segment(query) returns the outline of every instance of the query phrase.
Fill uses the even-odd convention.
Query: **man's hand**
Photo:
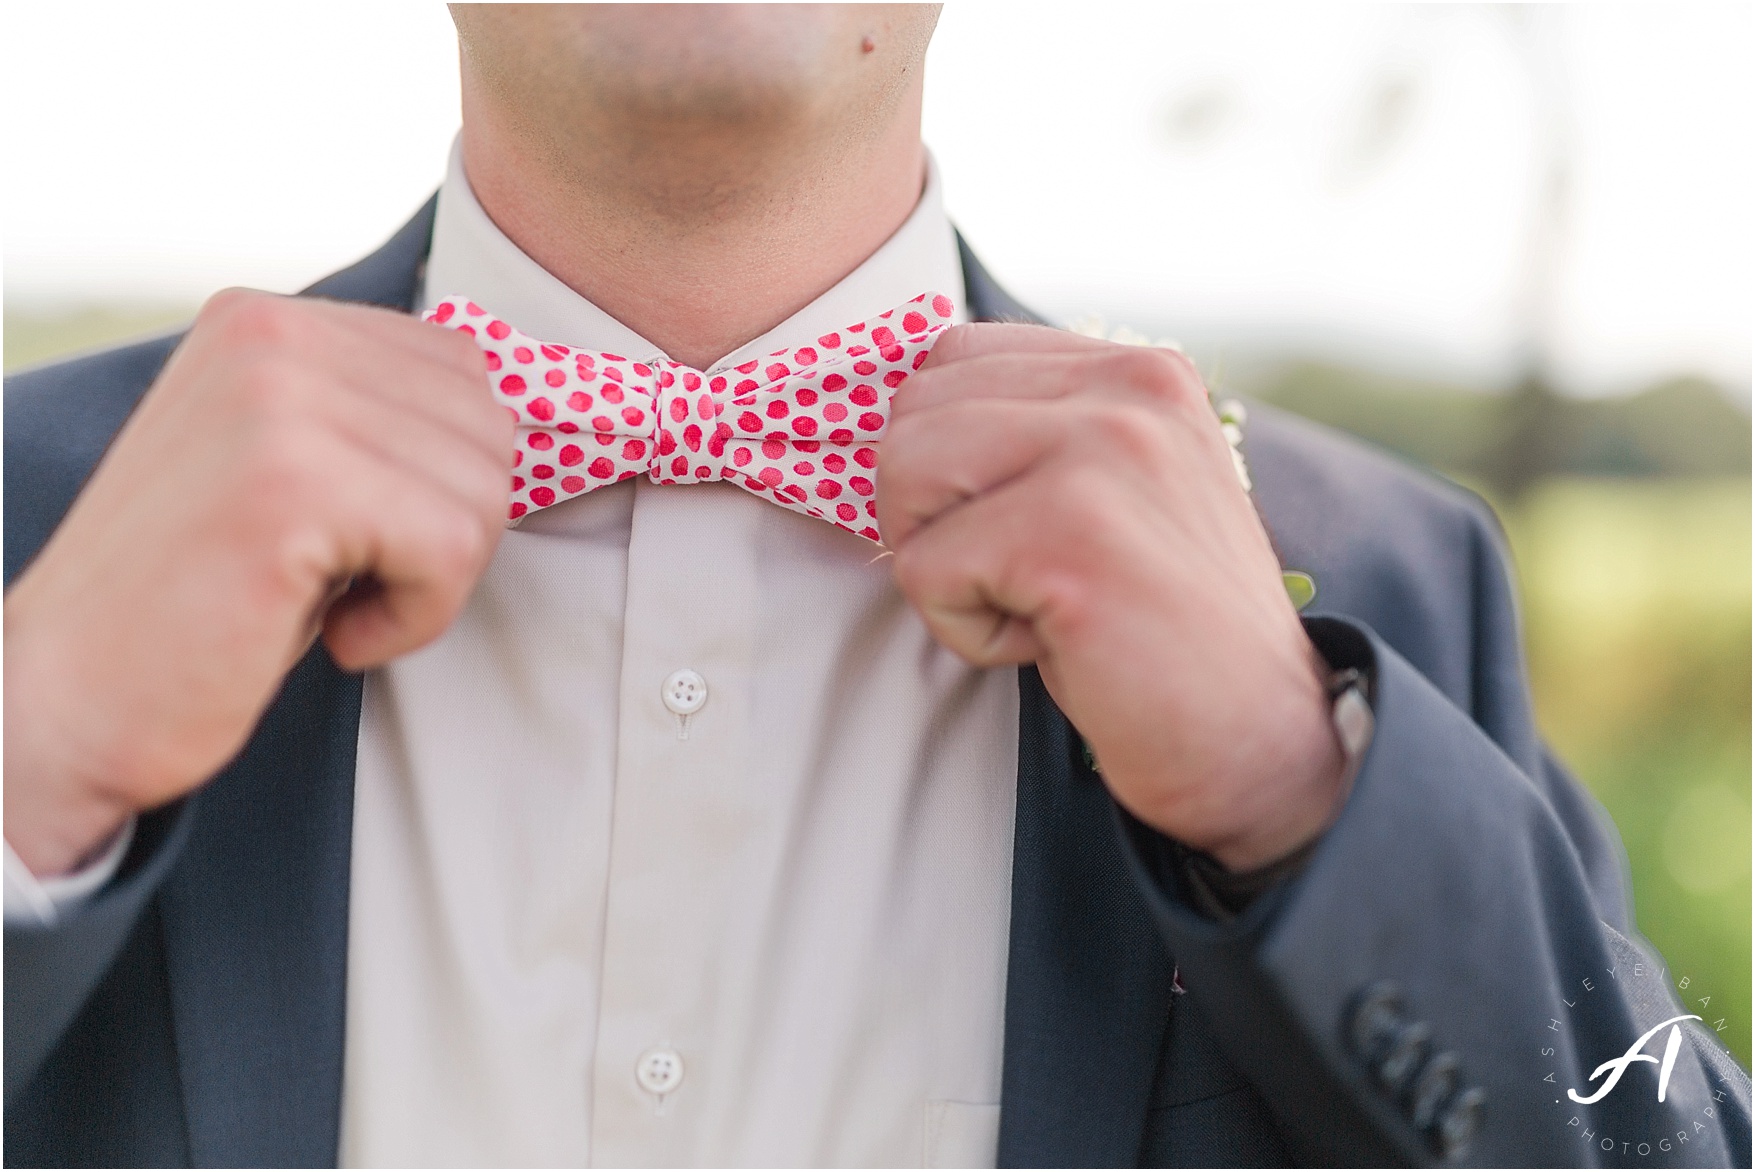
[[[1320,834],[1341,801],[1343,755],[1331,723],[1318,658],[1288,600],[1270,543],[1236,475],[1230,453],[1197,372],[1179,353],[1104,343],[1041,327],[982,324],[953,328],[898,394],[880,456],[879,520],[900,587],[941,642],[977,666],[1035,662],[1054,699],[1092,746],[1115,798],[1145,823],[1242,871],[1271,862]]]
[[[208,780],[241,748],[282,679],[319,632],[339,665],[358,671],[430,642],[451,622],[487,564],[502,531],[513,444],[512,418],[488,393],[484,355],[469,338],[390,311],[228,290],[209,302],[44,549],[7,594],[5,604],[5,834],[25,863],[41,876],[70,870],[136,813],[184,794]]]

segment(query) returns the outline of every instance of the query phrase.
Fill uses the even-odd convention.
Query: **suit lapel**
[[[1156,1069],[1170,1010],[1173,966],[1122,855],[1112,802],[1100,780],[1082,765],[1078,738],[1031,667],[1020,670],[1020,738],[1006,1006],[999,1165],[1024,1167],[1136,1165]],[[977,320],[1042,321],[999,288],[959,236],[971,312]]]
[[[318,646],[293,669],[241,756],[196,798],[190,842],[159,896],[176,1044],[192,1160],[197,1165],[333,1166],[337,1162],[345,1033],[346,963],[354,773],[362,689],[360,677],[345,675]],[[409,310],[430,239],[434,206],[431,202],[380,251],[307,291],[316,295]]]

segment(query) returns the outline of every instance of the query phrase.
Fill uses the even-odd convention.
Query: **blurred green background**
[[[1535,378],[1508,392],[1424,382],[1318,362],[1264,361],[1223,376],[1223,392],[1258,397],[1354,433],[1473,488],[1492,502],[1505,524],[1520,581],[1531,675],[1540,723],[1555,748],[1607,806],[1619,826],[1631,859],[1638,924],[1696,996],[1712,997],[1703,1014],[1745,1066],[1751,1062],[1751,504],[1749,416],[1723,388],[1685,377],[1616,399],[1585,400],[1562,397]],[[9,370],[187,320],[189,306],[147,304],[4,316],[5,366]]]

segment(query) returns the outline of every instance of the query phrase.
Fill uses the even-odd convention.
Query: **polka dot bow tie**
[[[892,395],[922,362],[953,316],[953,302],[943,295],[926,293],[873,319],[723,371],[702,372],[668,360],[636,362],[619,355],[538,342],[464,297],[447,297],[424,319],[469,334],[484,350],[494,394],[513,411],[519,425],[507,522],[597,488],[645,473],[659,485],[728,480],[785,507],[879,542],[875,506],[876,446],[886,429]]]

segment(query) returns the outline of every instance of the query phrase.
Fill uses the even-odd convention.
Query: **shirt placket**
[[[715,980],[739,916],[739,878],[772,834],[773,805],[756,800],[750,728],[755,648],[751,624],[737,620],[759,604],[751,510],[742,490],[726,485],[665,486],[638,479],[631,532],[598,1028],[592,1095],[592,1162],[599,1165],[690,1164],[699,1150],[703,1111],[714,1081]]]

